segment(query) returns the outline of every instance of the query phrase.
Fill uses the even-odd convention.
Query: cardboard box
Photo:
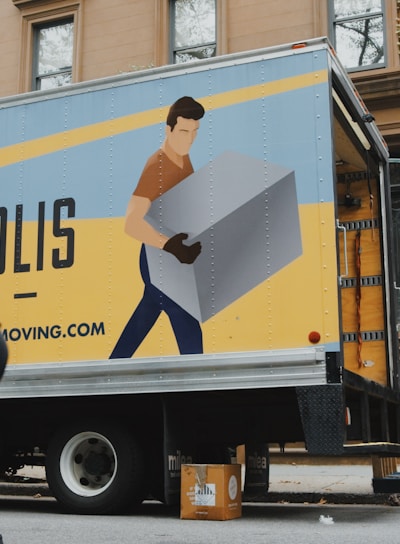
[[[241,493],[241,464],[230,465],[212,464],[208,465],[202,464],[184,464],[181,468],[181,519],[222,520],[227,520],[240,517],[242,512]]]
[[[171,254],[150,246],[146,247],[151,282],[200,322],[204,322],[287,265],[302,254],[302,248],[297,197],[294,172],[282,166],[235,152],[225,152],[194,173],[153,202],[146,218],[158,230],[169,236],[182,232],[189,234],[186,244],[201,241],[202,252],[192,265],[182,264]]]

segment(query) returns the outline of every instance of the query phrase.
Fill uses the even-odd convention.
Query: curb
[[[41,497],[52,497],[52,495],[47,484],[43,482],[8,482],[2,481],[0,484],[0,496],[20,496],[40,498]]]
[[[288,493],[270,492],[264,497],[255,498],[251,499],[245,498],[242,503],[250,503],[299,504],[328,505],[391,505],[395,506],[400,505],[399,500],[389,494],[362,494],[340,493]]]
[[[243,504],[255,503],[294,504],[334,504],[343,505],[347,504],[374,505],[385,505],[400,506],[400,502],[397,496],[389,494],[362,494],[340,493],[290,493],[270,492],[265,495],[257,497],[243,497]],[[7,497],[22,497],[39,499],[43,497],[48,498],[53,498],[48,485],[44,482],[0,482],[0,496],[4,498]]]

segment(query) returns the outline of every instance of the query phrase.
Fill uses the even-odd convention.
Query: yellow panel
[[[360,276],[367,276],[380,275],[382,271],[380,248],[380,230],[376,229],[366,229],[361,231],[360,245],[361,249],[360,258]],[[348,278],[356,277],[357,273],[356,262],[356,231],[348,231],[346,236],[347,242],[347,252]],[[343,275],[345,274],[343,233],[339,235],[340,258],[340,268]]]
[[[143,284],[138,267],[140,244],[124,234],[124,218],[93,220],[68,219],[68,226],[75,231],[75,259],[72,267],[62,270],[52,267],[52,250],[60,247],[60,241],[53,237],[51,223],[45,226],[43,271],[35,271],[37,226],[35,222],[24,223],[23,262],[31,263],[31,271],[27,273],[13,273],[14,227],[10,225],[10,238],[7,247],[7,268],[1,277],[2,305],[2,324],[10,336],[10,362],[60,361],[108,358],[123,328],[142,296]],[[315,330],[321,333],[321,342],[339,344],[337,290],[337,273],[335,253],[334,209],[332,203],[299,206],[303,249],[302,255],[202,325],[205,352],[214,352],[305,347],[309,346],[308,333]],[[168,318],[162,315],[134,356],[173,355],[179,353]],[[36,298],[14,299],[14,293],[37,292]]]
[[[361,221],[370,222],[372,228],[360,229],[359,249],[356,242],[357,234],[357,224],[353,230],[348,230],[346,234],[348,274],[349,278],[376,276],[382,276],[381,249],[380,243],[381,235],[380,229],[374,227],[374,221],[378,214],[377,184],[375,179],[371,179],[369,186],[366,178],[346,184],[338,183],[339,218],[342,223],[348,223]],[[356,333],[359,325],[361,332],[372,332],[385,330],[383,286],[361,287],[361,295],[358,308],[356,297],[356,287],[347,287],[341,289],[342,324],[344,333]],[[387,359],[385,343],[380,341],[363,341],[360,346],[355,342],[344,342],[344,365],[347,370],[354,372],[368,379],[383,384],[387,384]],[[341,274],[345,274],[344,251],[344,237],[341,233],[339,237]],[[355,206],[347,207],[343,205],[347,191],[354,198],[361,199],[360,207]],[[359,358],[364,363],[360,367]],[[361,345],[361,351],[360,358],[358,353]],[[370,193],[370,188],[372,192],[372,199]]]
[[[345,368],[348,370],[358,374],[365,378],[379,383],[383,385],[387,385],[387,376],[386,353],[384,341],[368,341],[361,344],[361,357],[367,366],[359,367],[358,358],[358,346],[357,342],[348,342],[344,343]]]
[[[382,288],[379,286],[361,287],[360,313],[361,329],[364,331],[372,331],[383,330],[384,326],[384,309],[383,311]],[[341,292],[343,327],[344,332],[353,332],[357,330],[358,320],[358,313],[355,288],[343,288]]]

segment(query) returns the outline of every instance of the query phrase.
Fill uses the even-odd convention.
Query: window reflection
[[[347,67],[365,66],[384,62],[383,22],[382,17],[375,17],[344,23],[338,23],[336,29],[336,36],[337,50],[339,57]]]
[[[382,66],[385,62],[384,20],[382,2],[381,0],[334,0],[334,37],[335,47],[339,57],[346,68],[351,69]]]
[[[173,21],[172,36],[173,61],[177,63],[181,63],[215,56],[216,52],[216,21],[215,0],[177,0],[172,3],[172,15],[171,20]]]
[[[35,39],[36,62],[34,68],[34,87],[37,89],[49,89],[66,85],[71,83],[72,77],[73,43],[73,21],[55,23],[36,28]]]
[[[358,16],[364,13],[378,13],[382,11],[381,0],[334,0],[335,17],[337,18],[353,16],[355,15]]]

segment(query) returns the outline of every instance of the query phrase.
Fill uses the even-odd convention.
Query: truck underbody
[[[7,369],[3,385],[1,425],[3,432],[0,454],[1,470],[9,473],[26,465],[45,464],[51,489],[67,510],[92,513],[117,510],[151,496],[172,505],[180,496],[168,473],[178,473],[182,463],[229,463],[231,450],[242,444],[259,451],[271,444],[284,448],[287,443],[303,443],[309,454],[318,456],[371,455],[394,458],[399,451],[400,395],[374,382],[368,382],[345,370],[339,382],[326,383],[326,362],[320,350],[309,350],[301,355],[290,352],[279,354],[280,361],[273,364],[274,354],[267,352],[242,359],[216,356],[207,368],[192,356],[166,361],[114,361],[104,374],[104,362],[93,362],[89,373],[78,364],[46,365],[46,380],[35,381],[40,365],[21,365]],[[123,477],[130,483],[119,495],[121,500],[96,501],[97,491],[107,485],[113,473],[112,459],[116,456],[123,459],[126,454],[131,460]],[[86,507],[75,499],[71,501],[59,482],[60,463],[53,461],[63,455],[61,466],[69,487],[78,486],[78,494],[94,496]],[[385,491],[384,480],[373,479],[378,492]],[[264,485],[258,492],[267,497],[268,484],[263,473]],[[395,484],[391,478],[388,489],[394,493]],[[256,374],[260,387],[251,387]],[[288,360],[296,355],[297,363]],[[90,390],[92,395],[78,393]]]

